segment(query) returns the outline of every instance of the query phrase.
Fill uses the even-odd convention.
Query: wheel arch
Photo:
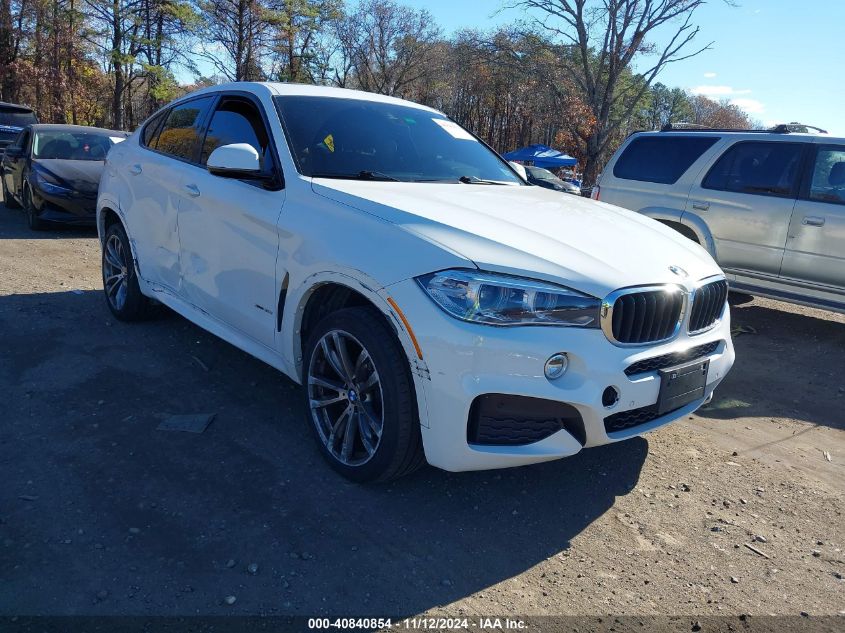
[[[672,220],[658,220],[659,222],[676,231],[685,237],[700,244],[700,242],[697,233],[692,228],[685,225],[678,221]]]
[[[682,225],[694,233],[699,244],[708,251],[708,252],[718,263],[714,238],[705,220],[700,216],[696,214],[687,212],[683,216],[682,221]]]
[[[291,332],[285,339],[290,357],[293,361],[296,377],[302,380],[304,347],[309,334],[320,320],[329,314],[345,308],[360,306],[373,308],[397,338],[408,360],[412,375],[417,376],[422,372],[427,373],[427,369],[418,351],[413,336],[401,315],[397,311],[386,292],[368,279],[364,281],[347,274],[332,272],[313,274],[300,284],[295,294],[286,289],[285,305],[281,332]]]
[[[668,207],[645,207],[638,212],[658,221],[697,243],[708,251],[712,258],[716,258],[715,244],[706,223],[700,216],[686,211]]]
[[[111,200],[101,198],[100,203],[98,207],[96,220],[98,235],[101,245],[104,243],[106,230],[113,224],[117,222],[121,224],[128,234],[128,229],[126,221],[119,209],[119,206]]]

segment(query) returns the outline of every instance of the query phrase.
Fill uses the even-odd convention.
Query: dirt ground
[[[629,614],[700,615],[845,614],[845,316],[763,300],[733,306],[734,323],[754,330],[736,337],[737,363],[711,405],[694,416],[646,436],[540,466],[493,472],[450,474],[429,467],[388,486],[358,486],[342,480],[323,463],[306,424],[298,387],[274,370],[172,314],[140,325],[114,321],[100,293],[99,248],[93,230],[28,231],[21,212],[0,209],[0,615],[260,614],[404,616],[423,613],[456,615]],[[212,412],[217,417],[203,434],[158,431],[155,427],[169,414]]]

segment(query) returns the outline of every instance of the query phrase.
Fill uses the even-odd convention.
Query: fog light
[[[618,390],[612,386],[608,386],[604,391],[602,395],[602,404],[607,408],[611,408],[617,404],[619,400],[620,396]]]
[[[544,369],[545,376],[550,380],[556,379],[563,375],[566,371],[568,366],[568,356],[564,353],[553,354],[546,362]]]

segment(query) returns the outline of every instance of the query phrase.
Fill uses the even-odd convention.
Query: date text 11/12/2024
[[[308,618],[308,628],[312,630],[329,629],[343,629],[352,630],[356,629],[379,630],[399,629],[410,630],[431,630],[435,631],[450,630],[471,630],[488,631],[511,630],[527,630],[527,622],[519,619],[492,617],[482,617],[477,619],[463,618],[423,617],[416,617],[397,620],[386,618]]]

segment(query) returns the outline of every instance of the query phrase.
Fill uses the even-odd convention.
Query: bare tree
[[[342,16],[343,0],[271,0],[272,48],[275,60],[272,76],[280,80],[303,83],[315,83],[325,77],[327,60],[324,52],[325,40],[323,33],[330,30],[332,24]]]
[[[509,5],[535,11],[535,25],[553,36],[560,45],[563,61],[561,68],[577,85],[594,120],[593,125],[573,130],[572,139],[579,144],[577,150],[584,160],[584,180],[589,183],[594,181],[615,137],[623,123],[628,121],[655,78],[667,65],[699,54],[711,46],[695,47],[691,45],[700,29],[692,23],[693,15],[705,0],[519,0]],[[672,31],[660,47],[648,39],[664,26]],[[633,64],[637,56],[641,56],[638,73],[632,74]]]
[[[199,0],[198,9],[205,19],[200,29],[205,44],[198,54],[211,62],[220,73],[230,80],[239,81],[263,80],[265,74],[261,64],[262,57],[266,49],[269,26],[267,4],[262,0]]]
[[[14,70],[21,54],[21,46],[23,35],[21,27],[21,21],[26,8],[26,0],[13,4],[11,0],[0,0],[0,99],[13,100],[17,98],[18,87],[17,82],[18,77]]]
[[[691,98],[689,104],[691,112],[691,123],[711,128],[726,129],[748,129],[756,125],[742,109],[726,100],[714,101],[702,95],[696,95]]]
[[[405,96],[412,85],[422,80],[436,71],[433,54],[441,35],[429,12],[423,9],[418,11],[402,6],[391,0],[364,0],[346,19],[339,31],[344,58],[349,60],[358,87],[367,91],[396,96]]]
[[[139,34],[141,26],[140,13],[142,6],[142,0],[85,0],[88,17],[95,29],[87,38],[105,56],[105,67],[112,77],[111,112],[111,125],[117,129],[122,129],[126,126],[125,113],[125,102],[132,83],[138,79],[135,66],[135,59],[141,49]]]

